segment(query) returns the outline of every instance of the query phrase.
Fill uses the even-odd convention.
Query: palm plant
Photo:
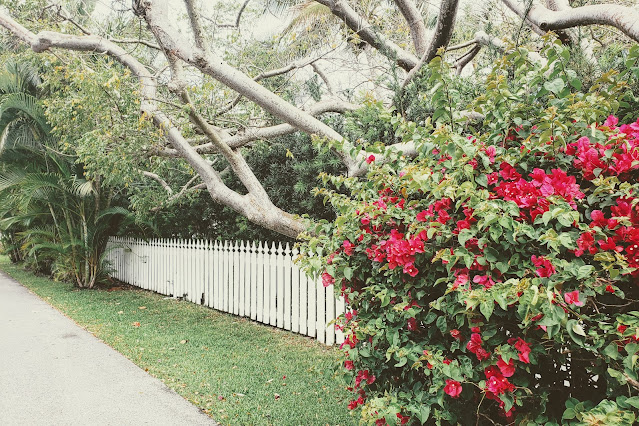
[[[76,157],[58,152],[38,98],[42,93],[39,88],[39,79],[29,66],[8,63],[0,75],[0,189],[0,224],[5,250],[10,252],[12,259],[26,261],[40,271],[53,273],[59,278],[72,280],[81,288],[92,288],[106,269],[104,258],[108,237],[123,218],[130,218],[130,213],[122,207],[111,207],[113,191],[102,188],[99,179],[88,181],[84,175],[82,165],[77,163]]]

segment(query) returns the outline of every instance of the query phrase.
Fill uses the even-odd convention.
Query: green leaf
[[[345,267],[343,271],[344,277],[349,281],[351,280],[353,276],[353,272],[352,268],[348,267]]]
[[[591,265],[586,265],[579,267],[577,274],[577,279],[583,279],[588,277],[593,273],[594,269],[595,268]]]
[[[480,304],[480,312],[485,316],[488,321],[494,310],[494,302],[491,300],[487,301],[482,301]]]
[[[429,417],[430,413],[431,410],[430,405],[423,404],[420,408],[418,413],[416,413],[417,416],[419,421],[423,424],[425,424]]]
[[[487,178],[485,174],[480,174],[479,176],[475,177],[475,182],[479,185],[486,187],[488,186]]]
[[[565,85],[564,79],[558,78],[554,79],[554,80],[544,83],[544,88],[547,90],[556,94],[558,94],[564,89]]]
[[[396,367],[401,367],[407,364],[408,358],[404,356],[405,357],[401,357],[399,362],[394,365]]]
[[[498,251],[491,247],[488,247],[484,249],[484,254],[487,260],[492,263],[496,262],[498,259],[499,255]]]
[[[616,344],[612,343],[610,344],[604,348],[603,353],[605,355],[615,360],[620,359],[620,355],[617,348],[618,348]]]
[[[577,334],[582,336],[586,337],[586,334],[583,328],[580,324],[576,323],[575,322],[572,326],[573,331]]]
[[[625,400],[625,403],[639,409],[639,396],[635,396]]]

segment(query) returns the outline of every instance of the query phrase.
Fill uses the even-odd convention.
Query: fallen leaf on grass
[[[120,311],[116,313],[120,314],[124,314],[124,312],[122,311]]]
[[[146,306],[141,306],[137,309],[144,310],[142,309],[147,309]]]
[[[276,393],[273,395],[275,396],[275,400],[276,400],[280,399],[280,395]]]
[[[141,326],[140,322],[134,322],[133,321],[132,326],[136,327],[140,327]]]
[[[187,340],[182,340],[181,339],[180,344],[185,344],[189,341]]]

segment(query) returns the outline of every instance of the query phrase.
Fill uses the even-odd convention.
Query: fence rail
[[[114,278],[132,285],[168,296],[177,297],[221,311],[249,318],[262,323],[316,338],[320,342],[330,345],[343,342],[343,334],[327,324],[344,312],[345,306],[343,299],[335,300],[332,287],[325,288],[320,281],[309,278],[293,261],[298,255],[297,249],[273,243],[271,247],[264,243],[227,242],[198,240],[153,239],[148,241],[135,239],[111,237],[106,255],[112,266]]]

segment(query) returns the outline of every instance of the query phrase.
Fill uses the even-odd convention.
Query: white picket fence
[[[328,323],[344,312],[345,306],[343,299],[336,300],[333,294],[333,287],[324,288],[321,281],[309,278],[293,261],[298,255],[298,250],[273,243],[270,249],[266,243],[224,242],[219,241],[162,239],[145,240],[111,237],[106,255],[113,269],[112,276],[123,282],[168,296],[177,297],[221,311],[249,318],[262,323],[316,338],[320,342],[330,345],[343,342],[345,336]]]

